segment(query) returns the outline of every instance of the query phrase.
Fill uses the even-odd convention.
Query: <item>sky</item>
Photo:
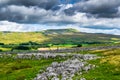
[[[20,32],[35,31],[39,31],[49,29],[57,29],[70,28],[74,28],[80,31],[80,32],[97,33],[102,33],[109,34],[120,35],[120,0],[0,0],[0,31],[15,31]]]

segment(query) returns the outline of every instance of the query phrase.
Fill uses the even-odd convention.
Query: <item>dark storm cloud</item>
[[[12,21],[17,22],[32,23],[36,22],[40,22],[42,19],[42,18],[46,16],[48,12],[48,16],[49,15],[52,13],[49,13],[49,10],[51,10],[55,8],[55,5],[56,7],[59,3],[59,0],[0,0],[0,19],[1,21],[4,20]]]
[[[59,4],[59,0],[0,0],[0,6],[13,5],[21,5],[29,7],[30,6],[38,6],[46,9],[50,9],[56,5]]]
[[[54,23],[59,22],[63,23],[68,23],[81,22],[78,20],[80,20],[83,14],[84,13],[85,13],[84,16],[86,19],[95,18],[110,18],[110,19],[114,17],[114,18],[118,17],[116,18],[120,17],[120,0],[0,0],[0,21],[6,20],[14,22],[25,23],[41,23],[50,22]],[[74,20],[70,20],[71,16],[72,17],[78,18]],[[74,17],[76,16],[76,13],[78,17]],[[67,4],[62,4],[65,3]],[[70,4],[72,5],[67,5]],[[78,15],[79,13],[79,17]],[[67,2],[69,3],[66,3]]]
[[[83,12],[88,14],[92,14],[93,16],[100,17],[112,18],[113,17],[120,17],[120,15],[117,14],[118,10],[118,8],[120,5],[120,0],[89,0],[87,1],[79,2],[75,4],[74,5],[72,8],[65,10],[66,13],[73,13],[77,11],[79,12]]]
[[[38,23],[44,21],[43,19],[46,19],[47,16],[49,16],[53,15],[53,12],[50,10],[46,10],[42,8],[40,8],[36,6],[28,7],[24,6],[10,5],[11,6],[2,7],[0,10],[0,16],[1,14],[0,20],[6,20],[15,22],[24,23]]]
[[[54,28],[52,29],[61,28],[74,28],[79,30],[80,31],[94,33],[107,33],[111,34],[120,35],[120,0],[0,0],[0,31],[36,31],[45,29],[49,29]]]

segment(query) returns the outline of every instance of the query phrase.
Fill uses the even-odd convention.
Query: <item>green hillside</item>
[[[35,50],[39,48],[48,47],[66,47],[66,48],[70,47],[85,46],[85,47],[88,46],[96,46],[101,45],[105,46],[106,45],[110,45],[116,43],[120,43],[120,36],[104,34],[98,34],[86,33],[78,32],[77,30],[73,29],[56,29],[52,30],[47,30],[39,32],[0,32],[0,51],[7,51],[15,49],[19,49],[22,50],[20,49],[31,50]]]
[[[67,46],[73,47],[77,47],[82,44],[83,49],[84,48],[83,45],[88,45],[86,46],[90,48],[91,44],[93,47],[94,45],[96,49],[98,45],[104,45],[102,46],[111,45],[115,45],[120,43],[120,36],[115,35],[101,34],[83,33],[73,29],[62,29],[58,30],[53,29],[55,30],[47,30],[40,32],[0,32],[0,53],[1,51],[0,64],[1,68],[0,69],[0,80],[30,80],[34,78],[38,72],[40,73],[44,72],[46,68],[52,64],[54,62],[62,62],[67,60],[70,59],[71,57],[70,56],[61,58],[63,57],[60,56],[59,58],[59,56],[54,58],[52,57],[46,58],[44,59],[43,57],[39,59],[35,59],[35,56],[32,55],[31,58],[15,58],[17,55],[17,53],[20,53],[23,49],[32,52],[31,50],[46,49],[50,50],[58,48],[64,48],[64,47],[68,49],[70,48]],[[75,51],[71,54],[94,54],[98,56],[100,58],[92,60],[87,60],[87,62],[95,66],[94,68],[86,72],[87,71],[82,71],[82,74],[80,74],[76,73],[72,79],[73,80],[77,80],[83,78],[84,78],[87,80],[119,80],[120,78],[120,49],[106,49],[103,47],[105,49],[91,50],[87,50]],[[4,54],[1,54],[5,51],[7,51],[11,53],[10,55]],[[73,58],[77,58],[75,56],[71,58]],[[23,53],[25,53],[28,51],[24,52],[23,50]],[[65,51],[63,54],[66,53]],[[43,48],[46,47],[48,48]]]
[[[75,29],[70,28],[68,29],[51,29],[42,31],[43,33],[47,35],[50,34],[66,34],[69,33],[67,34],[72,33],[79,32]]]
[[[46,35],[45,36],[49,39],[44,43],[48,43],[61,44],[73,44],[88,43],[119,43],[120,41],[120,36],[106,34],[102,34],[90,33],[86,33],[78,32],[77,30],[73,29],[59,29],[61,30],[57,29],[58,30],[53,29],[55,30],[47,30],[42,33]]]
[[[38,33],[34,32],[0,32],[0,43],[11,44],[17,44],[25,42],[33,41],[34,42],[40,42],[38,43],[45,41],[43,40],[47,40],[47,39],[44,35],[39,32]]]
[[[75,32],[77,33],[65,34],[61,34],[51,35],[47,35],[48,38],[49,36],[49,41],[47,42],[51,42],[52,44],[52,42],[57,44],[58,42],[58,44],[61,43],[65,44],[66,43],[77,43],[75,44],[79,43],[94,42],[104,42],[102,43],[107,42],[107,43],[112,42],[119,42],[120,41],[120,37],[118,36],[109,35],[101,34],[95,34],[85,33]]]
[[[84,33],[78,32],[77,30],[73,29],[55,29],[53,30],[47,30],[40,32],[0,32],[0,43],[9,44],[16,44],[28,42],[30,41],[40,43],[42,44],[43,43],[61,44],[76,44],[80,43],[93,42],[108,42],[106,43],[111,42],[119,42],[120,40],[120,36],[110,35],[104,34],[100,34]]]

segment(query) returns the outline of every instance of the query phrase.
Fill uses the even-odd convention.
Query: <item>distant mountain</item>
[[[17,44],[31,41],[34,42],[40,43],[43,44],[51,44],[49,43],[54,44],[73,44],[88,43],[109,43],[113,42],[114,43],[119,42],[120,44],[120,36],[116,35],[103,34],[99,33],[86,33],[80,32],[75,29],[74,29],[68,28],[70,29],[52,29],[46,30],[39,32],[0,32],[0,43],[11,44]]]
[[[70,33],[74,33],[79,32],[75,29],[70,28],[68,29],[51,29],[43,31],[44,34],[65,34]]]

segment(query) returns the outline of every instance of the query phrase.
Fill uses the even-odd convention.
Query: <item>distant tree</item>
[[[0,49],[0,52],[4,51]]]
[[[0,43],[0,45],[4,45],[4,43]]]
[[[77,47],[82,47],[82,44],[78,44]]]
[[[39,44],[35,42],[30,41],[28,42],[19,44],[22,45],[39,45]]]
[[[28,50],[32,49],[28,46],[24,46],[18,45],[20,46],[17,46],[11,49],[13,50],[10,51],[17,50]]]

